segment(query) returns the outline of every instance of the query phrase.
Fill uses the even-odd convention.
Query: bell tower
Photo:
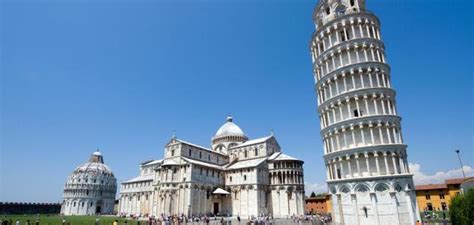
[[[392,86],[390,68],[385,57],[385,46],[380,35],[380,22],[376,15],[366,10],[364,0],[321,0],[316,7],[313,16],[316,29],[311,39],[310,46],[321,130],[328,187],[332,198],[334,224],[357,225],[368,224],[385,225],[414,224],[419,216],[417,208],[413,179],[408,166],[407,155],[407,146],[403,141],[401,121],[396,105],[396,91]]]

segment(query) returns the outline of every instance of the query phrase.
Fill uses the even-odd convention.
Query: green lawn
[[[18,219],[21,225],[25,225],[27,220],[29,219],[31,225],[35,225],[36,219],[37,218],[39,219],[40,225],[62,225],[63,218],[66,218],[66,221],[70,223],[70,225],[94,225],[96,220],[97,216],[64,216],[54,215],[50,216],[46,215],[40,215],[38,218],[37,215],[0,215],[0,219],[8,218],[6,219],[12,219],[14,225]],[[125,220],[124,218],[120,218],[115,216],[99,216],[100,221],[100,225],[111,225],[114,220],[117,219],[120,225],[124,224]],[[135,221],[127,220],[129,225],[135,225],[138,223]],[[145,224],[143,221],[141,224]]]

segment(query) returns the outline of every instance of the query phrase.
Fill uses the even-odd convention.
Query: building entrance
[[[219,203],[218,202],[214,202],[213,213],[216,214],[219,212]]]

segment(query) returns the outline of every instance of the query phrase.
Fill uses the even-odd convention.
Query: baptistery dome
[[[65,215],[80,215],[103,214],[112,214],[113,210],[117,186],[116,185],[116,179],[112,171],[104,162],[102,154],[98,151],[95,151],[90,157],[89,161],[77,167],[69,177],[65,184],[62,204],[61,213]]]
[[[218,129],[216,133],[212,139],[212,149],[220,152],[225,154],[229,148],[235,146],[248,140],[247,136],[245,134],[240,127],[233,122],[233,118],[230,116],[228,116],[225,123]]]

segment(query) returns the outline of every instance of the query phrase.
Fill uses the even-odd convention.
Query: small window
[[[257,156],[258,156],[258,149],[256,147],[254,150],[254,155]]]
[[[364,206],[363,208],[365,217],[368,218],[368,208]]]
[[[425,195],[426,200],[430,200],[431,198],[432,197],[428,194]]]
[[[208,200],[210,197],[210,192],[211,191],[207,190],[206,197]]]
[[[219,163],[219,156],[217,156],[217,163]]]
[[[428,203],[427,206],[427,211],[433,211],[433,207],[431,203]]]
[[[87,197],[89,194],[89,190],[87,190],[86,193]]]
[[[447,208],[447,204],[444,202],[442,202],[441,205],[442,210],[444,211],[449,210]]]
[[[341,173],[340,169],[337,169],[337,175],[338,179],[341,179]]]
[[[140,195],[137,195],[137,201],[140,201]]]
[[[93,205],[93,202],[90,202],[90,207],[94,206]]]
[[[232,176],[230,176],[229,179],[230,182],[232,182]]]
[[[350,0],[350,6],[354,6],[355,4],[354,0]]]
[[[84,202],[81,202],[81,207],[84,207]]]
[[[208,156],[208,161],[212,160],[211,159],[210,153]]]
[[[174,156],[175,152],[175,150],[172,150],[171,152],[171,156]]]
[[[247,158],[248,156],[248,154],[246,150],[244,152],[244,157]]]
[[[148,195],[145,195],[145,200],[148,200],[149,199]]]
[[[190,158],[192,154],[192,150],[190,148],[188,151],[188,155]]]
[[[202,152],[199,152],[199,157],[201,160],[202,156]]]
[[[354,110],[354,117],[359,117],[363,116],[363,111],[361,110]]]
[[[345,33],[346,32],[342,31],[338,34],[340,34],[341,41],[346,41],[346,38]]]
[[[326,9],[326,14],[329,15],[330,13],[330,8],[328,6]]]
[[[76,207],[76,202],[74,202],[73,205],[73,207]]]
[[[441,194],[439,195],[440,199],[445,199],[445,195],[443,194]]]
[[[247,179],[247,176],[246,175],[242,176],[244,177],[244,181],[248,180]]]
[[[201,169],[200,167],[200,175],[202,175],[203,171],[202,167]]]

